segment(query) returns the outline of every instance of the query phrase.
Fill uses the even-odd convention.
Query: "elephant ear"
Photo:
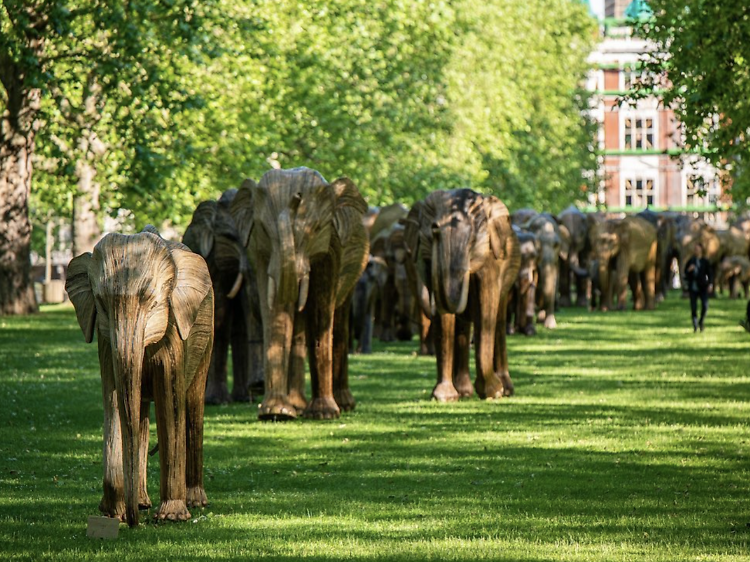
[[[170,297],[170,303],[179,333],[183,340],[187,339],[196,320],[199,308],[211,289],[212,285],[207,266],[203,258],[197,254],[179,249],[173,249],[171,253],[176,269],[174,287]]]
[[[96,310],[93,292],[90,282],[88,270],[92,259],[92,254],[88,252],[73,259],[69,264],[65,287],[69,297],[74,306],[79,325],[84,335],[86,343],[92,343],[94,331],[96,319]]]
[[[243,246],[247,246],[252,231],[254,226],[254,208],[253,195],[257,184],[252,180],[246,179],[232,200],[230,207],[230,212],[234,220],[239,235],[239,239]]]
[[[369,252],[368,234],[363,223],[363,218],[368,209],[367,205],[353,181],[348,178],[340,178],[329,184],[335,196],[335,204],[333,222],[334,228],[343,248],[343,253],[337,291],[337,306],[341,305],[363,271],[366,265]]]
[[[488,229],[490,248],[495,258],[499,260],[507,258],[507,243],[509,238],[513,233],[510,214],[506,206],[497,197],[491,196],[485,196],[484,200],[485,210],[488,220]]]

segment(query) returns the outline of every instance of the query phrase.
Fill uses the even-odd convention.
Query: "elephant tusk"
[[[234,299],[239,291],[241,287],[243,280],[243,276],[242,272],[238,272],[237,277],[231,289],[228,294],[228,299]]]
[[[462,290],[457,308],[455,314],[461,314],[465,310],[468,300],[469,287],[470,283],[470,272],[466,271],[463,281],[462,286]]]
[[[309,275],[304,275],[300,283],[298,301],[298,306],[297,310],[302,311],[305,307],[308,296],[309,286]]]
[[[273,277],[268,276],[267,285],[268,285],[267,290],[267,304],[269,308],[272,309],[275,301],[276,286]]]

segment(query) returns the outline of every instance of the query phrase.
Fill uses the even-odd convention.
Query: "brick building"
[[[631,27],[627,25],[629,18],[648,17],[650,9],[644,0],[600,0],[591,2],[592,12],[599,18],[602,40],[590,59],[594,69],[589,77],[588,88],[595,93],[592,114],[599,124],[598,140],[600,151],[600,191],[592,197],[591,204],[604,205],[611,211],[637,211],[646,207],[694,212],[712,222],[721,221],[722,217],[717,208],[721,195],[721,184],[716,170],[696,154],[689,154],[681,148],[682,129],[672,110],[661,105],[657,97],[646,98],[632,104],[621,103],[621,97],[629,91],[640,74],[640,60],[649,47],[647,42],[633,36]]]

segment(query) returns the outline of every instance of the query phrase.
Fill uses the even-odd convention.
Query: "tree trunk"
[[[3,80],[7,95],[7,104],[0,123],[0,315],[28,314],[38,310],[33,288],[30,257],[31,239],[31,227],[28,210],[35,136],[38,125],[36,119],[40,106],[41,93],[39,89],[26,89],[19,77],[14,80]]]
[[[78,193],[73,202],[72,227],[72,256],[77,256],[85,252],[92,252],[95,244],[101,237],[101,231],[96,212],[99,207],[99,187],[95,180],[96,170],[94,164],[87,159],[88,152],[84,152],[84,157],[80,158],[76,164],[76,172],[78,179]]]

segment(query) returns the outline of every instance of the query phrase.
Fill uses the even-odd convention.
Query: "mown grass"
[[[7,560],[215,560],[227,559],[394,560],[747,560],[750,555],[750,445],[750,378],[747,367],[750,338],[736,323],[744,312],[744,301],[713,300],[705,334],[691,333],[687,302],[673,295],[653,313],[588,313],[580,309],[565,309],[558,315],[559,329],[530,338],[511,337],[509,354],[518,396],[493,403],[473,399],[446,405],[428,401],[435,374],[434,359],[414,356],[415,344],[376,345],[376,354],[351,357],[352,388],[358,401],[357,410],[335,422],[259,423],[254,406],[236,405],[206,408],[205,469],[210,508],[193,511],[192,523],[158,525],[148,522],[133,530],[122,525],[116,541],[90,540],[85,535],[87,516],[96,515],[101,486],[101,396],[95,345],[84,344],[71,308],[50,307],[32,318],[0,318],[0,555]],[[151,459],[149,478],[151,498],[158,501],[158,456]]]

